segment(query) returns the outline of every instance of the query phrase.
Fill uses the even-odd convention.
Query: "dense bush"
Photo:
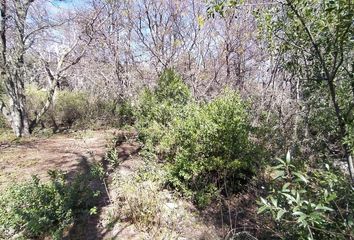
[[[134,112],[135,109],[131,101],[127,99],[125,100],[120,102],[116,107],[116,109],[113,115],[114,117],[115,115],[115,120],[116,122],[118,118],[118,123],[115,125],[118,125],[120,127],[127,126],[131,126],[135,123],[135,119]]]
[[[79,128],[96,127],[102,127],[98,124],[104,125],[117,126],[122,126],[126,124],[133,124],[134,120],[133,113],[133,108],[129,100],[122,101],[102,99],[88,95],[88,93],[81,91],[57,90],[53,103],[41,120],[42,127],[52,127],[56,132],[60,128],[81,127]],[[30,85],[26,87],[27,95],[27,102],[30,118],[32,119],[38,110],[44,105],[48,93],[39,89],[35,85]]]
[[[146,147],[152,147],[156,145],[169,128],[172,119],[182,116],[184,111],[184,106],[190,101],[191,97],[188,87],[183,82],[181,78],[172,70],[168,69],[163,72],[159,79],[157,87],[153,90],[145,89],[140,98],[135,115],[137,120],[136,126],[139,132],[140,139],[145,143]]]
[[[60,126],[70,127],[79,120],[83,120],[85,116],[89,113],[89,109],[90,105],[88,99],[89,99],[88,95],[83,92],[73,92],[65,90],[61,90],[56,92],[55,98],[52,106],[48,109],[47,113],[43,116],[42,121],[43,125],[45,125],[56,128]],[[39,90],[34,86],[28,86],[26,90],[27,92],[27,104],[29,107],[29,113],[32,119],[36,112],[44,105],[47,95],[46,91]]]
[[[354,237],[352,230],[354,226],[354,193],[347,178],[340,171],[336,171],[327,164],[323,168],[317,169],[310,169],[306,166],[295,166],[291,161],[289,153],[286,160],[278,159],[279,164],[270,169],[273,180],[270,184],[269,191],[269,195],[265,198],[261,198],[260,204],[259,213],[269,213],[273,220],[277,222],[278,229],[274,230],[286,239],[350,239]]]
[[[188,114],[186,118],[180,118],[172,122],[172,129],[168,135],[166,135],[162,142],[168,150],[167,157],[170,163],[170,171],[172,184],[186,193],[192,193],[196,198],[198,205],[202,206],[208,204],[214,195],[221,190],[225,193],[228,192],[235,192],[243,181],[250,177],[257,164],[259,165],[256,148],[252,146],[249,137],[250,127],[248,123],[248,119],[244,104],[237,94],[232,92],[226,92],[224,95],[207,104],[200,106],[187,106]]]
[[[57,97],[53,107],[48,114],[52,116],[50,117],[60,123],[70,127],[77,121],[84,118],[84,115],[88,113],[89,109],[89,105],[88,98],[87,94],[80,92],[59,91],[57,94]]]
[[[70,183],[65,180],[64,175],[58,172],[51,172],[51,180],[47,183],[41,183],[39,179],[35,177],[30,181],[23,183],[13,185],[3,192],[0,197],[0,238],[8,239],[13,236],[29,238],[38,238],[50,235],[55,239],[61,239],[63,230],[73,222],[76,215],[82,211],[90,210],[88,209],[94,205],[94,193],[89,184],[87,176],[79,175]]]
[[[252,146],[249,137],[250,128],[245,104],[236,93],[226,91],[224,95],[206,104],[199,104],[193,101],[187,87],[177,75],[168,69],[159,79],[157,88],[153,91],[146,90],[142,96],[137,113],[137,126],[141,139],[145,145],[145,149],[153,155],[157,154],[159,158],[168,161],[169,175],[169,180],[172,186],[180,190],[185,194],[194,197],[200,207],[210,203],[211,199],[223,191],[223,193],[232,192],[238,189],[240,183],[252,175],[253,170],[257,163],[257,155],[256,148]],[[152,155],[144,155],[148,157]]]

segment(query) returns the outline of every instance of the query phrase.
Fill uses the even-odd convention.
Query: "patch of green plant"
[[[100,98],[92,95],[84,91],[72,91],[63,89],[56,91],[53,103],[44,115],[41,120],[39,127],[44,128],[53,128],[56,132],[61,127],[69,128],[70,127],[75,127],[81,129],[92,127],[112,126],[119,127],[126,125],[131,125],[135,122],[134,113],[134,107],[129,99],[123,99],[123,100]],[[34,84],[26,85],[27,105],[29,116],[32,120],[35,115],[44,105],[47,99],[47,92],[41,89]]]
[[[189,90],[180,77],[170,70],[166,70],[159,79],[157,88],[153,91],[146,90],[143,94],[138,107],[136,124],[140,138],[144,144],[143,151],[139,154],[146,159],[160,159],[168,162],[169,181],[170,185],[179,190],[185,195],[193,198],[199,206],[206,206],[221,193],[232,192],[239,190],[241,185],[252,175],[255,168],[260,165],[258,149],[251,143],[249,134],[251,130],[245,104],[235,92],[227,91],[221,96],[208,103],[200,104],[192,100]]]
[[[131,101],[127,100],[125,100],[118,105],[120,106],[117,106],[116,114],[119,120],[119,125],[120,127],[127,126],[132,126],[135,122],[135,117],[134,113],[135,109]]]
[[[88,120],[90,116],[90,112],[91,105],[89,102],[89,97],[87,93],[80,91],[57,90],[55,97],[54,102],[43,117],[42,120],[43,125],[57,128],[59,125],[63,125],[69,127],[73,126],[73,124],[80,120],[83,120],[86,116]],[[27,100],[27,104],[30,118],[34,117],[37,111],[41,109],[45,103],[47,96],[47,92],[37,88],[35,85],[28,85],[26,88]]]
[[[136,119],[136,127],[139,132],[139,136],[146,146],[146,148],[151,149],[158,143],[164,134],[168,130],[170,123],[173,119],[184,115],[183,107],[191,100],[191,95],[189,89],[183,82],[180,76],[176,74],[173,70],[167,69],[162,74],[159,79],[157,87],[153,90],[145,89],[141,96],[135,113]]]
[[[216,196],[221,192],[234,192],[240,189],[241,184],[249,178],[260,163],[258,151],[249,139],[249,134],[251,130],[249,123],[245,104],[235,92],[225,92],[223,95],[206,104],[200,106],[195,104],[185,108],[187,112],[186,117],[175,119],[171,124],[171,130],[161,141],[161,145],[169,162],[170,181],[172,185],[188,195],[192,195],[200,206],[205,206]]]
[[[261,198],[259,202],[260,207],[258,213],[268,214],[277,224],[279,228],[276,232],[281,232],[285,239],[353,239],[354,215],[353,209],[354,205],[354,191],[351,189],[349,180],[340,171],[336,171],[326,164],[324,168],[318,169],[309,169],[305,166],[301,168],[292,164],[289,152],[285,160],[277,159],[278,165],[271,167],[272,181],[270,185],[269,193],[266,198]]]
[[[42,183],[38,177],[34,176],[31,181],[12,185],[0,195],[0,237],[4,239],[8,239],[14,236],[28,238],[39,238],[49,235],[54,239],[61,239],[63,230],[71,224],[72,224],[76,216],[84,211],[87,211],[94,206],[95,200],[95,193],[90,186],[89,182],[90,180],[88,176],[83,174],[77,176],[70,182],[66,179],[63,173],[56,171],[50,171],[50,181],[46,183]]]
[[[115,147],[111,148],[111,149],[107,151],[106,155],[106,159],[113,168],[117,167],[119,165],[120,161],[117,149]]]
[[[344,141],[350,148],[352,152],[353,158],[354,156],[354,122],[353,120],[352,124],[348,124],[347,126],[347,130],[348,134],[346,138],[345,137]]]

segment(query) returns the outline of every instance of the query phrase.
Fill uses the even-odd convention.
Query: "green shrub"
[[[251,175],[257,163],[257,154],[256,150],[252,145],[249,139],[249,135],[250,127],[248,123],[248,119],[244,104],[237,94],[227,91],[224,95],[207,104],[200,106],[191,103],[186,109],[188,113],[186,117],[177,119],[172,124],[171,131],[162,139],[161,144],[167,153],[166,154],[170,164],[170,179],[173,185],[181,190],[185,193],[194,195],[199,206],[207,205],[216,194],[220,191],[225,191],[233,192],[238,189],[240,183]]]
[[[33,177],[32,181],[13,185],[1,194],[0,199],[0,238],[7,239],[15,235],[18,237],[33,238],[45,237],[46,235],[50,235],[55,239],[61,239],[63,230],[73,222],[76,215],[82,211],[86,211],[93,206],[94,197],[93,191],[89,186],[88,180],[87,176],[79,175],[70,183],[66,181],[63,174],[54,171],[50,173],[52,179],[47,183],[41,183],[37,177]]]
[[[254,169],[257,164],[257,152],[249,140],[249,134],[250,128],[245,104],[235,92],[225,92],[224,96],[218,98],[207,104],[198,104],[192,100],[188,88],[172,70],[166,70],[159,79],[157,88],[153,91],[145,90],[139,104],[137,114],[137,127],[139,135],[145,146],[142,155],[146,158],[156,158],[156,154],[161,159],[168,161],[169,181],[172,186],[180,190],[186,195],[194,197],[199,206],[204,206],[209,204],[211,200],[221,192],[234,192],[244,180],[251,176]]]
[[[119,155],[117,149],[114,147],[113,147],[107,151],[105,158],[109,163],[112,168],[114,168],[118,166],[120,164],[121,160],[119,159]]]
[[[122,101],[118,101],[114,99],[103,99],[91,96],[86,92],[80,91],[57,90],[54,99],[53,103],[41,119],[42,127],[52,127],[55,131],[62,127],[79,127],[81,128],[109,126],[121,127],[127,124],[131,125],[135,122],[134,115],[134,109],[131,103],[128,99]],[[27,103],[30,118],[33,119],[37,111],[41,109],[45,103],[47,96],[47,91],[39,89],[34,85],[29,85],[26,87]]]
[[[132,105],[131,101],[127,100],[123,100],[117,107],[116,114],[118,115],[119,123],[119,125],[120,127],[128,125],[128,126],[132,126],[135,122],[134,110],[135,110],[133,105]]]
[[[156,97],[159,102],[164,101],[169,103],[173,105],[183,105],[187,104],[190,99],[191,95],[187,85],[184,84],[181,78],[177,73],[170,69],[166,69],[162,74],[159,79],[157,88],[155,91]]]
[[[55,95],[53,103],[45,114],[42,119],[42,124],[56,128],[57,128],[61,125],[62,126],[70,127],[74,124],[80,120],[84,122],[84,119],[90,119],[90,108],[89,97],[87,93],[76,91],[78,92],[73,92],[66,90],[58,90]],[[45,103],[47,96],[47,92],[44,90],[40,90],[35,86],[31,85],[26,88],[27,98],[27,105],[29,108],[29,115],[32,119],[38,110],[39,111]]]
[[[324,168],[318,169],[309,169],[305,166],[293,166],[289,152],[285,161],[278,159],[279,164],[270,168],[273,180],[271,183],[268,196],[265,198],[261,198],[260,204],[259,213],[269,213],[270,217],[277,222],[278,227],[277,232],[282,234],[283,239],[350,239],[354,237],[352,230],[354,226],[354,191],[351,189],[349,181],[341,172],[330,168],[327,163]]]
[[[67,126],[71,126],[77,121],[84,118],[85,115],[89,112],[89,108],[90,104],[88,100],[88,94],[81,92],[58,91],[55,103],[54,102],[53,112],[49,112],[49,114],[52,114],[56,121],[63,124]]]
[[[139,137],[145,144],[147,148],[151,148],[157,144],[169,127],[172,120],[183,115],[184,111],[184,107],[191,99],[191,95],[187,86],[185,85],[180,77],[172,70],[166,69],[159,79],[157,88],[152,91],[148,89],[144,90],[140,98],[136,112],[136,126],[139,132]]]

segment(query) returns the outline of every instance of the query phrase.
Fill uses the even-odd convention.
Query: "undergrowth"
[[[63,173],[56,171],[50,171],[50,181],[43,183],[35,176],[29,181],[22,183],[16,183],[4,190],[0,197],[0,237],[4,239],[14,238],[19,239],[19,238],[32,239],[44,238],[49,235],[54,239],[62,239],[63,231],[72,224],[77,216],[83,212],[87,212],[94,206],[98,193],[91,187],[90,182],[93,176],[89,174],[82,174],[77,176],[69,182]]]
[[[259,151],[250,140],[249,134],[252,130],[248,122],[247,106],[235,92],[225,91],[223,95],[207,103],[198,103],[192,99],[188,88],[177,74],[170,70],[166,70],[159,79],[157,88],[153,91],[145,90],[138,108],[136,116],[138,130],[140,138],[144,144],[143,156],[148,159],[168,162],[168,181],[171,186],[179,190],[186,196],[192,197],[200,207],[207,206],[216,197],[220,194],[226,194],[226,191],[235,192],[253,173],[256,166],[260,165]]]
[[[341,172],[326,164],[321,168],[313,169],[303,163],[295,163],[291,160],[289,152],[285,160],[277,159],[278,164],[269,168],[272,179],[269,185],[268,194],[265,198],[261,198],[259,202],[260,207],[258,213],[266,214],[275,222],[281,237],[285,239],[352,239],[354,236],[353,232],[354,222],[354,193],[350,185],[346,176]]]

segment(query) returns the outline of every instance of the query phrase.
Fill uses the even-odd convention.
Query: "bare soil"
[[[23,140],[19,143],[7,142],[0,143],[0,189],[4,188],[10,183],[23,181],[31,178],[32,175],[36,175],[41,179],[48,179],[48,170],[59,170],[74,174],[85,169],[90,164],[96,161],[101,161],[104,157],[107,150],[107,145],[114,135],[114,130],[104,130],[94,131],[89,130],[85,131],[80,131],[67,134],[57,134],[47,138],[39,137],[37,138],[33,137],[29,139]]]

